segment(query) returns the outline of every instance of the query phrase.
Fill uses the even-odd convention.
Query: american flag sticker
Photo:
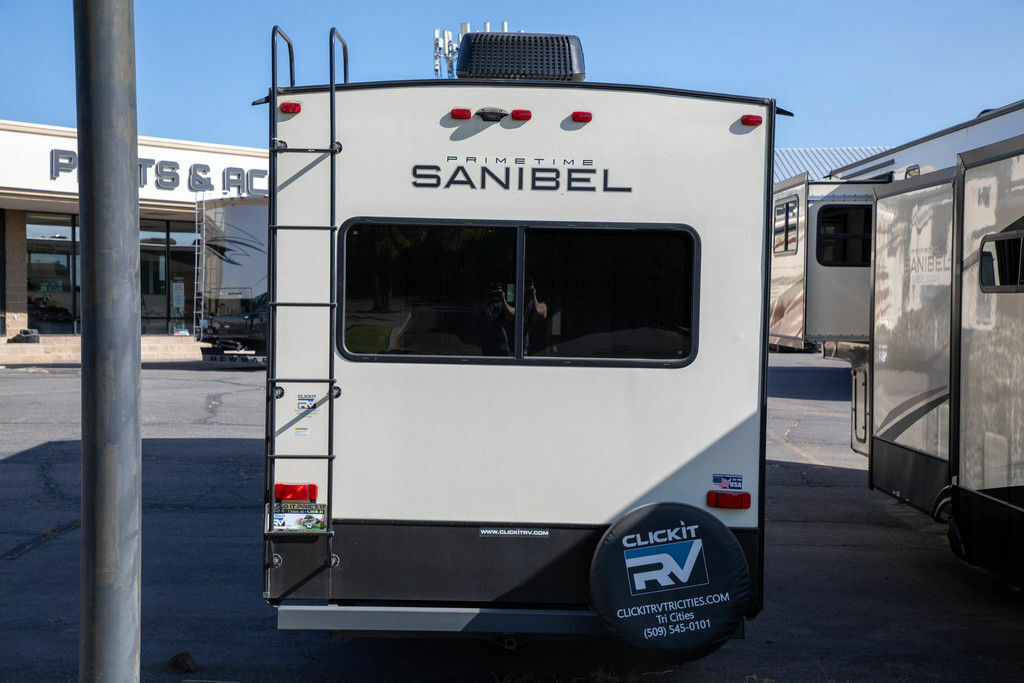
[[[713,474],[713,483],[717,488],[735,490],[743,489],[743,476],[735,474]]]

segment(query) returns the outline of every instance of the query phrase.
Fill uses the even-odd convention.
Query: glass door
[[[140,241],[141,330],[143,334],[167,334],[168,302],[167,294],[168,254],[166,221],[141,220]]]
[[[27,213],[26,218],[26,227],[28,326],[38,330],[42,334],[74,334],[74,290],[72,286],[75,267],[72,261],[74,225],[70,215]]]
[[[170,263],[170,333],[177,336],[192,336],[195,288],[196,226],[192,222],[170,221],[168,247]]]

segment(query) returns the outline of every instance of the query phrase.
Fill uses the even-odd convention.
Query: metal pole
[[[140,678],[141,447],[139,401],[140,379],[140,317],[137,127],[133,4],[131,0],[75,0],[74,5],[82,265],[82,498],[80,681],[126,681]]]

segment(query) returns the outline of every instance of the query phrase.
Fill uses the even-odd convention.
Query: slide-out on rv
[[[1024,251],[1024,135],[958,155],[958,167],[896,183],[878,195],[873,293],[873,342],[871,356],[871,432],[870,485],[948,522],[953,551],[1021,587],[1024,583],[1024,424],[1019,417],[1024,409],[1024,344],[1019,340],[1024,317]]]
[[[278,609],[278,627],[362,634],[611,635],[646,654],[680,660],[704,655],[738,633],[763,605],[766,320],[774,100],[660,88],[583,82],[582,51],[576,37],[533,34],[468,34],[461,43],[458,80],[335,84],[333,51],[328,85],[278,87],[275,72],[270,93],[270,261],[264,597]],[[275,27],[274,62],[279,41],[291,42]]]
[[[268,317],[267,300],[267,201],[260,198],[226,198],[202,202],[198,208],[201,218],[201,245],[203,249],[197,275],[201,285],[199,289],[201,304],[198,308],[201,316],[198,326],[199,339],[224,348],[263,350],[265,346],[266,322]]]

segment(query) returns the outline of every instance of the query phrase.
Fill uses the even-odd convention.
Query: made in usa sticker
[[[738,490],[743,488],[743,476],[736,474],[713,474],[713,484],[715,487],[723,489]]]

